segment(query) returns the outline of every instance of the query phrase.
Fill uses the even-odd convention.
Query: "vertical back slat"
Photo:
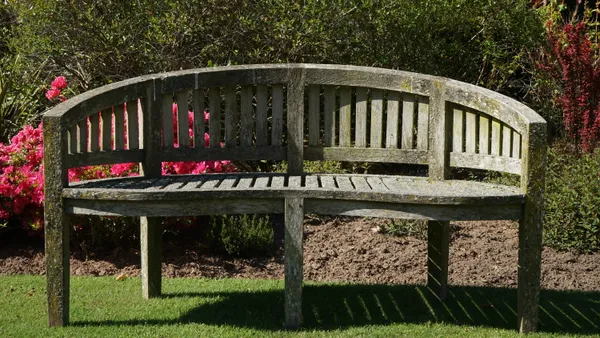
[[[266,85],[258,85],[256,89],[256,146],[266,146],[268,143],[267,133],[268,111],[268,89]]]
[[[73,126],[69,128],[69,153],[74,154],[78,153],[77,152],[78,141],[77,134],[77,127],[78,126],[74,125]]]
[[[271,141],[271,145],[275,146],[279,146],[282,144],[283,128],[283,102],[284,104],[283,95],[283,85],[276,84],[271,87],[272,93],[272,110]]]
[[[515,131],[513,131],[512,136],[512,157],[515,158],[520,158],[521,142],[521,138],[520,134]]]
[[[367,110],[368,90],[365,88],[358,87],[360,88],[356,88],[356,113],[355,136],[355,147],[366,147],[367,143],[367,135],[366,131],[367,127]]]
[[[237,101],[236,88],[232,86],[224,88],[225,100],[225,128],[224,126],[225,134],[225,147],[230,147],[228,148],[236,147],[237,143],[236,131],[237,119]]]
[[[398,148],[398,136],[399,114],[399,106],[400,96],[398,92],[393,91],[389,91],[387,98],[387,111],[386,134],[386,148]]]
[[[463,150],[463,111],[459,109],[453,109],[453,136],[452,141],[453,147],[452,145],[453,152],[462,152]]]
[[[479,119],[479,154],[489,154],[489,146],[490,132],[489,130],[490,126],[490,122],[488,117],[481,115]]]
[[[335,88],[332,86],[324,86],[324,145],[330,147],[335,145],[336,126],[335,115],[336,105]]]
[[[112,108],[108,108],[101,111],[102,121],[102,131],[101,129],[102,137],[102,151],[108,151],[112,149]]]
[[[88,128],[87,118],[84,118],[84,119],[78,122],[79,134],[79,140],[78,144],[80,153],[87,153]]]
[[[173,117],[172,113],[173,105],[172,94],[168,93],[163,95],[162,100],[162,116],[163,138],[163,148],[169,148],[173,147],[174,143]]]
[[[241,122],[240,139],[240,143],[242,147],[248,147],[252,145],[253,127],[253,109],[252,105],[253,93],[251,86],[244,86],[241,90]]]
[[[351,87],[340,87],[340,133],[339,138],[341,147],[349,147],[351,144]]]
[[[429,122],[429,105],[428,101],[424,101],[423,99],[418,101],[418,118],[417,125],[418,123],[417,136],[417,149],[421,151],[428,151],[428,144]]]
[[[129,101],[126,103],[127,117],[127,145],[128,149],[139,149],[139,131],[138,108],[138,104],[137,99],[133,101]]]
[[[100,125],[99,114],[97,113],[93,113],[95,114],[90,115],[89,119],[90,123],[90,151],[92,152],[96,152],[100,150],[99,138],[100,134]]]
[[[178,139],[179,147],[189,147],[190,143],[189,132],[188,102],[188,91],[183,91],[178,93],[177,94],[177,113]]]
[[[125,131],[124,106],[125,105],[121,104],[114,107],[115,123],[115,150],[125,150]]]
[[[220,87],[213,87],[209,89],[209,111],[210,115],[209,120],[209,144],[210,148],[219,148],[221,140],[221,115],[220,110],[221,106],[221,102]]]
[[[195,89],[193,92],[193,97],[192,102],[194,114],[194,126],[193,124],[194,132],[194,147],[199,148],[204,148],[206,144],[204,138],[205,134],[204,103],[204,89]]]
[[[308,115],[309,137],[309,146],[319,146],[319,127],[320,113],[319,115],[320,104],[319,100],[320,96],[320,86],[316,85],[309,85],[308,89],[309,117]]]
[[[501,155],[506,157],[510,157],[511,149],[511,139],[512,131],[507,125],[503,125],[502,130],[502,144]]]
[[[494,155],[500,155],[501,129],[501,124],[497,121],[493,120],[491,124],[492,135],[491,140],[491,154]]]
[[[465,151],[469,153],[476,153],[476,114],[472,112],[466,112],[466,134]]]
[[[375,148],[381,148],[382,144],[383,120],[383,91],[379,89],[373,89],[371,92],[371,124],[370,143],[370,147]]]
[[[402,149],[414,149],[413,139],[414,119],[414,96],[410,94],[404,94],[403,97],[402,120]]]

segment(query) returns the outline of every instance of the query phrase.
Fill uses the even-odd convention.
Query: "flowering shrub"
[[[575,144],[586,152],[592,152],[600,140],[600,62],[598,62],[600,55],[598,48],[593,48],[588,28],[585,20],[580,22],[556,23],[556,19],[550,19],[547,24],[548,47],[545,52],[545,56],[538,65],[552,80],[558,84],[559,89],[555,97],[555,101],[563,113],[563,120],[567,135]]]
[[[43,229],[43,144],[42,123],[36,128],[26,126],[6,144],[0,143],[0,223],[5,225],[10,222],[16,222],[29,231],[35,232]],[[123,164],[91,166],[69,169],[68,176],[70,181],[130,176],[138,175],[138,163],[125,163]],[[235,166],[228,161],[202,161],[198,162],[173,162],[163,163],[162,171],[164,175],[175,174],[196,174],[237,171]],[[67,87],[66,79],[61,76],[52,81],[51,88],[46,92],[46,97],[51,100],[57,97],[61,98],[61,90]],[[193,112],[188,112],[190,137],[193,133]],[[173,116],[175,122],[177,115],[177,105],[173,104]],[[208,145],[208,134],[204,134],[204,142]],[[209,114],[205,111],[204,118],[209,120]],[[76,230],[81,227],[76,225]]]

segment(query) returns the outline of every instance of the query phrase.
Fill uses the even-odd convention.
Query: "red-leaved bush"
[[[600,140],[600,66],[598,49],[593,49],[586,23],[582,21],[577,23],[556,23],[550,19],[547,24],[548,47],[542,60],[537,66],[547,73],[559,86],[560,90],[555,99],[563,114],[564,123],[567,135],[575,144],[586,152],[592,152]]]
[[[39,232],[43,227],[43,144],[42,123],[36,128],[26,126],[6,144],[0,143],[0,225],[11,222],[20,224],[27,230],[33,233]],[[69,181],[75,181],[113,177],[121,177],[138,175],[138,163],[125,163],[123,164],[91,166],[70,169],[68,173]],[[201,161],[197,162],[173,162],[163,163],[162,171],[164,175],[175,174],[195,174],[237,171],[236,167],[228,161]],[[52,83],[52,88],[45,94],[48,99],[60,98],[60,91],[66,87],[67,83],[65,77],[57,77]],[[193,135],[193,112],[188,112],[190,135]],[[173,120],[176,121],[178,106],[173,104]],[[204,112],[205,121],[210,118],[208,112]],[[204,142],[208,144],[208,134],[204,134]],[[176,140],[175,147],[179,146]],[[75,225],[76,231],[79,226]]]

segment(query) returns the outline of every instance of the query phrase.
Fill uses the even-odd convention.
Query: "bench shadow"
[[[303,330],[327,330],[370,325],[386,325],[396,323],[419,324],[433,322],[516,330],[517,326],[517,290],[506,288],[452,286],[446,300],[442,302],[436,299],[425,286],[395,285],[309,285],[304,286],[303,299]],[[198,292],[167,294],[163,298],[208,297],[219,301],[201,304],[175,320],[80,321],[71,323],[75,326],[135,325],[163,325],[187,323],[199,323],[213,325],[227,325],[273,331],[284,329],[283,291],[257,292],[223,292],[225,293]],[[540,297],[539,331],[553,333],[600,334],[600,292],[562,291],[542,290]]]

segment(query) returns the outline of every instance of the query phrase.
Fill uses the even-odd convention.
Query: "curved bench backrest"
[[[433,179],[448,179],[449,167],[464,167],[499,171],[522,175],[530,172],[531,161],[540,162],[536,150],[545,147],[545,121],[529,108],[500,94],[472,85],[442,78],[400,71],[352,66],[297,64],[222,67],[181,71],[140,77],[104,86],[79,95],[53,108],[44,117],[47,132],[46,151],[65,168],[102,164],[141,162],[146,175],[160,176],[160,163],[170,161],[222,160],[289,160],[289,172],[302,173],[302,159],[386,162],[428,164]]]

